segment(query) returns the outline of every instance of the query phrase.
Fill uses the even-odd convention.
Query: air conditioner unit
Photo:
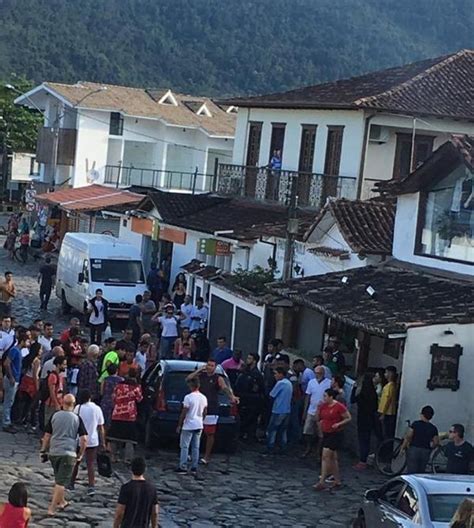
[[[384,143],[388,141],[390,136],[389,129],[386,127],[379,125],[371,125],[370,129],[369,138],[369,142],[380,143]]]

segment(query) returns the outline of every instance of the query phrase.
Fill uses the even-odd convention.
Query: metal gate
[[[211,295],[211,309],[209,325],[209,338],[211,350],[215,349],[217,338],[221,336],[225,336],[229,344],[230,342],[232,330],[233,305],[226,301],[215,295]]]
[[[260,318],[247,311],[237,307],[236,309],[235,330],[233,348],[237,348],[243,350],[243,356],[246,357],[248,353],[253,352],[259,353],[260,325],[261,321]]]

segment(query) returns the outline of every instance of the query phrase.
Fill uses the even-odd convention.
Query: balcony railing
[[[356,178],[340,176],[332,176],[314,173],[300,172],[226,164],[220,164],[216,189],[218,194],[279,203],[283,205],[290,205],[292,196],[297,207],[320,208],[325,204],[328,197],[355,199],[357,190]]]
[[[180,190],[191,192],[200,192],[211,191],[213,188],[214,175],[205,174],[196,172],[167,171],[123,166],[117,165],[105,165],[104,184],[112,185],[119,187],[139,186],[160,189]]]

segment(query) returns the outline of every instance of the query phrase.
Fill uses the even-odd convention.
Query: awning
[[[143,199],[143,195],[135,193],[125,190],[121,190],[95,184],[89,186],[74,188],[63,189],[48,193],[41,194],[36,196],[37,201],[46,205],[57,206],[65,211],[86,212],[99,211],[129,205],[131,206],[137,204]]]

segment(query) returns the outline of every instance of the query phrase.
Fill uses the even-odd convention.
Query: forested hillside
[[[153,87],[168,87],[191,93],[228,95],[268,92],[364,72],[450,52],[465,47],[474,47],[474,12],[472,0],[0,0],[0,78],[8,78],[12,72],[35,81],[49,80],[70,82],[86,80]]]

